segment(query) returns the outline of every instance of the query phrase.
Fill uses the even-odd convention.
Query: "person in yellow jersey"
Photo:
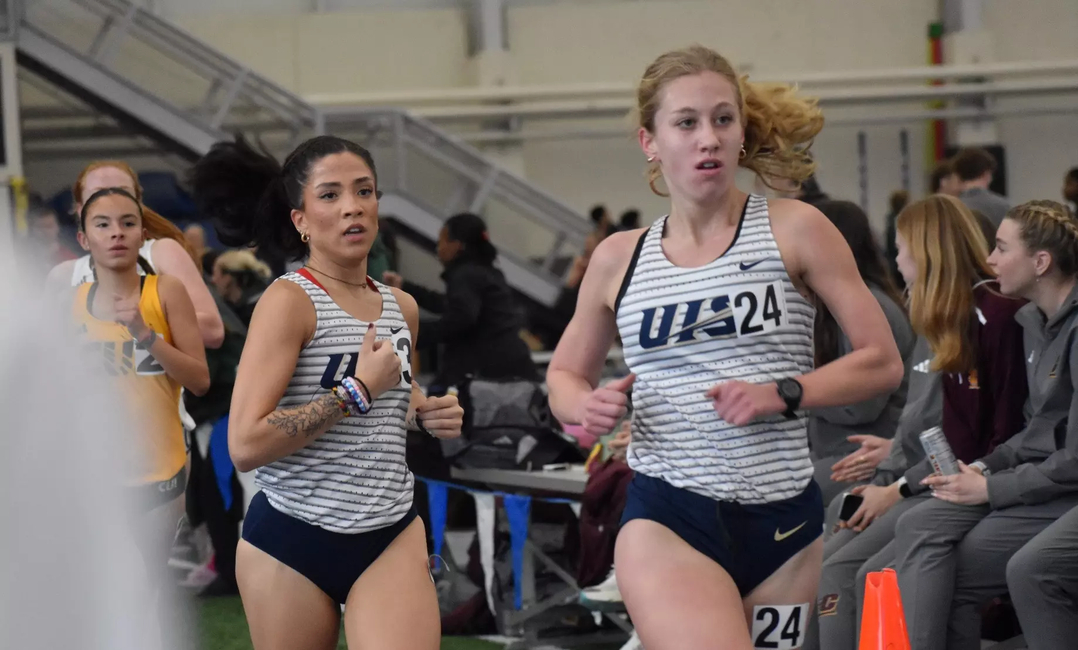
[[[136,536],[150,578],[164,578],[170,547],[183,510],[186,452],[183,428],[176,406],[181,387],[199,396],[209,389],[210,377],[194,307],[181,281],[169,275],[138,274],[139,250],[145,237],[140,204],[126,189],[110,188],[95,192],[83,205],[80,215],[79,244],[90,253],[94,263],[94,281],[82,284],[74,292],[72,316],[91,365],[118,388],[138,435],[122,464],[126,471],[120,479],[132,510]]]

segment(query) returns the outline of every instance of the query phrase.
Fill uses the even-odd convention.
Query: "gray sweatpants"
[[[854,650],[858,645],[859,627],[866,575],[894,564],[893,541],[896,521],[907,510],[928,500],[925,494],[898,501],[890,510],[859,534],[845,528],[825,538],[823,569],[819,586],[816,611],[817,616],[810,620],[803,650]],[[827,529],[829,533],[837,519],[840,497],[834,500],[828,510]]]
[[[988,505],[964,506],[933,499],[901,516],[896,527],[895,550],[898,579],[912,650],[980,650],[981,607],[989,600],[1006,592],[1007,563],[1019,549],[1078,503],[1078,499],[1069,497],[1037,505],[1020,505],[993,511]]]
[[[1074,646],[1078,637],[1078,506],[1049,526],[1021,548],[1007,563],[1007,585],[1019,617],[1029,650],[1055,650]]]

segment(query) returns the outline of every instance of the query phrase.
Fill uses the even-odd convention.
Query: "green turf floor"
[[[199,601],[201,629],[201,650],[252,650],[249,633],[241,603],[238,597],[204,599]],[[479,640],[455,637],[447,637],[442,640],[441,650],[502,650],[502,645]],[[338,647],[342,650],[346,648],[343,632]]]

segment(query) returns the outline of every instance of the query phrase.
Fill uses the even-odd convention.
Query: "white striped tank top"
[[[334,533],[362,533],[395,524],[408,512],[412,504],[414,479],[405,462],[406,430],[404,424],[411,396],[411,335],[391,288],[371,280],[367,282],[378,290],[382,298],[382,312],[376,323],[377,340],[390,340],[403,364],[400,384],[377,397],[369,414],[344,418],[316,440],[291,455],[257,469],[254,480],[272,506],[282,512]],[[304,269],[280,277],[303,288],[315,307],[317,322],[313,338],[301,351],[292,377],[277,409],[305,405],[338,384],[343,377],[355,374],[357,356],[368,324],[347,314]]]
[[[772,232],[766,198],[750,194],[730,248],[716,260],[697,268],[678,268],[667,259],[661,247],[667,217],[657,220],[641,238],[619,295],[615,313],[627,364],[637,377],[633,387],[632,439],[627,458],[634,470],[712,499],[760,505],[791,498],[803,492],[814,474],[808,448],[806,417],[788,420],[779,413],[738,428],[719,418],[706,392],[717,383],[733,380],[759,384],[806,373],[813,369],[813,326],[815,309],[797,290],[786,271]]]

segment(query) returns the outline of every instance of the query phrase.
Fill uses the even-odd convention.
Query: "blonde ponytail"
[[[769,188],[775,179],[788,179],[799,183],[810,177],[815,169],[815,164],[808,152],[813,140],[823,128],[824,119],[815,99],[799,95],[795,88],[782,84],[760,84],[749,82],[747,77],[738,77],[729,61],[713,50],[699,45],[665,53],[648,66],[637,88],[637,111],[639,126],[653,133],[663,87],[679,77],[711,72],[721,75],[736,87],[739,112],[741,116],[745,134],[745,153],[738,165],[754,171]],[[650,162],[647,177],[652,191],[661,196],[668,196],[655,186],[662,175],[658,162]]]

